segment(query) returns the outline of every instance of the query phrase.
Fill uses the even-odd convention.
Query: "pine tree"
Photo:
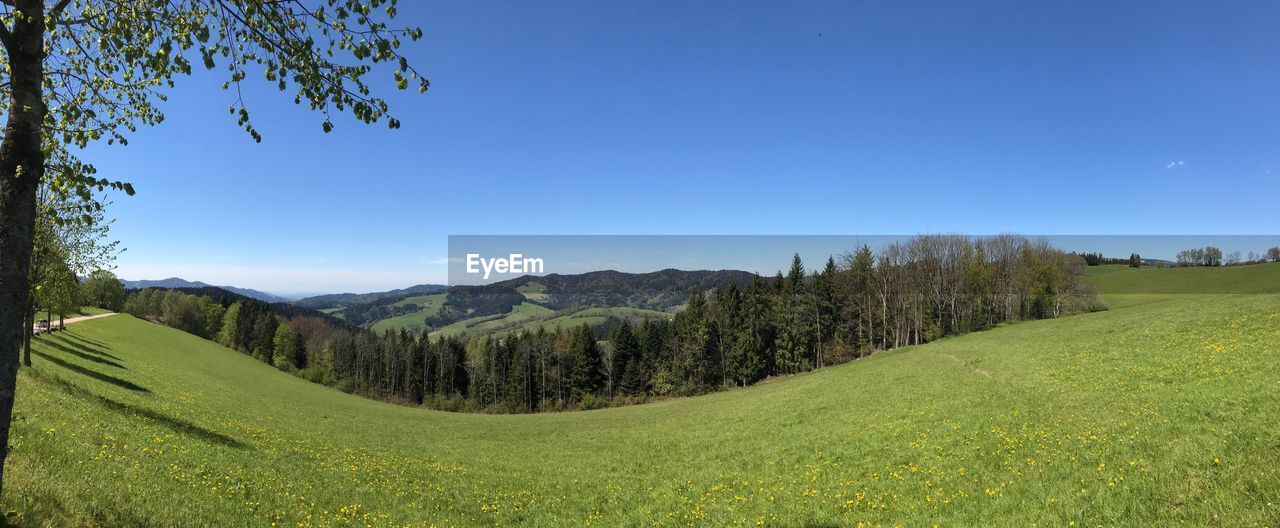
[[[786,374],[801,372],[808,369],[814,335],[813,301],[808,291],[804,267],[797,253],[784,282],[784,287],[781,293],[781,308],[777,314],[779,329],[776,372]]]
[[[674,358],[672,372],[682,386],[680,391],[687,394],[699,393],[706,389],[712,362],[710,347],[713,343],[709,321],[707,304],[703,292],[699,290],[693,290],[689,297],[684,310],[678,314],[678,353]]]
[[[824,348],[836,333],[836,311],[837,301],[835,293],[835,284],[837,269],[834,258],[829,256],[822,272],[814,277],[812,282],[811,295],[813,301],[814,347],[815,352],[814,367],[823,367],[826,361]]]
[[[855,326],[855,346],[870,348],[875,331],[874,324],[874,290],[876,285],[875,274],[875,259],[873,253],[867,245],[863,245],[855,254],[849,269],[851,274],[848,305],[852,312],[848,318]]]
[[[732,347],[734,352],[729,375],[736,384],[745,386],[764,377],[772,359],[773,332],[770,293],[770,288],[761,277],[756,276],[748,286],[742,300],[740,311],[740,321]]]
[[[616,327],[610,338],[613,348],[614,375],[618,382],[618,389],[625,394],[636,394],[642,390],[642,384],[636,374],[640,372],[638,366],[640,350],[640,344],[629,323],[624,321]]]
[[[806,272],[800,256],[794,253],[792,264],[786,277],[785,287],[794,291],[798,289],[802,286],[806,276]]]
[[[570,380],[570,388],[578,399],[587,394],[597,394],[603,383],[603,376],[601,370],[601,354],[593,332],[585,322],[574,335],[573,350],[573,362]]]

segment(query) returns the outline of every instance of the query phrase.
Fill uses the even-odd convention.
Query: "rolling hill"
[[[524,276],[481,287],[467,286],[448,288],[427,285],[366,295],[342,294],[301,299],[294,304],[313,308],[379,332],[404,328],[416,333],[426,330],[445,335],[475,335],[482,333],[506,332],[535,316],[546,318],[555,317],[554,312],[590,307],[599,309],[594,317],[563,318],[554,324],[598,324],[611,315],[633,317],[639,314],[666,317],[662,312],[674,310],[682,304],[692,289],[706,290],[731,284],[743,287],[755,277],[752,273],[731,270],[709,271],[690,271],[668,269],[650,273],[628,273],[613,271],[602,271],[571,275]],[[419,309],[403,313],[398,308],[411,303]]]
[[[541,296],[539,303],[554,309],[561,309],[582,306],[620,306],[665,311],[684,303],[690,291],[695,289],[704,290],[735,284],[744,288],[756,275],[752,273],[734,270],[692,270],[665,269],[648,273],[629,273],[610,270],[568,275],[552,274],[541,276],[525,276],[492,284],[496,287],[508,287],[527,292],[535,292]]]
[[[425,321],[426,317],[437,314],[447,297],[446,293],[435,293],[426,295],[418,295],[404,298],[389,304],[394,307],[410,305],[418,306],[418,310],[405,314],[378,320],[367,326],[376,332],[381,332],[403,328],[415,333],[419,333],[426,329]]]
[[[284,302],[288,300],[284,297],[252,289],[229,286],[216,286],[197,281],[190,281],[175,277],[165,279],[155,280],[121,280],[122,284],[128,289],[157,288],[173,289],[178,288],[200,288],[211,287],[223,289],[236,294],[270,303]]]
[[[319,309],[337,308],[359,304],[366,304],[391,299],[400,299],[411,296],[434,293],[446,290],[448,286],[436,284],[422,284],[400,289],[360,294],[350,293],[328,294],[309,297],[293,301],[294,304],[310,308]]]
[[[593,327],[605,323],[610,317],[635,321],[647,318],[656,318],[669,319],[672,313],[628,307],[583,307],[554,311],[528,301],[515,307],[510,313],[491,316],[465,319],[451,324],[432,332],[431,336],[451,336],[460,338],[487,335],[498,337],[525,331],[536,332],[540,329],[551,331],[561,328],[573,328],[586,324]]]
[[[1230,294],[1253,293],[1280,293],[1280,282],[1274,279],[1280,271],[1280,262],[1248,265],[1215,267],[1132,268],[1127,266],[1101,266],[1090,269],[1087,279],[1101,290],[1113,294]]]
[[[454,414],[379,403],[306,382],[206,340],[123,315],[88,321],[36,342],[36,366],[22,369],[3,506],[12,523],[24,526],[545,526],[752,525],[765,526],[1254,526],[1273,525],[1280,514],[1280,434],[1274,418],[1280,395],[1280,264],[1203,270],[1089,270],[1112,304],[1111,311],[1020,323],[875,355],[863,360],[738,390],[599,411],[533,415]]]

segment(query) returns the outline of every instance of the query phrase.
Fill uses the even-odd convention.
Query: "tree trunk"
[[[30,353],[31,340],[33,336],[34,314],[31,310],[27,310],[23,316],[23,328],[21,348],[22,352],[23,362],[25,366],[31,366]]]
[[[9,434],[19,360],[17,352],[26,331],[21,326],[26,318],[24,314],[28,292],[37,188],[43,175],[42,129],[45,109],[42,95],[44,10],[42,0],[16,0],[12,27],[2,38],[10,69],[10,95],[9,114],[0,148],[0,490],[3,486],[3,463],[7,455]]]

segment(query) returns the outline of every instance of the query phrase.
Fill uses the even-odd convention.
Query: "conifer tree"
[[[638,365],[639,360],[640,346],[635,334],[632,330],[630,323],[624,322],[617,326],[610,337],[614,352],[612,359],[614,366],[612,370],[620,391],[625,394],[635,394],[639,392],[641,384],[638,378],[632,371],[639,372]]]
[[[588,324],[583,323],[573,335],[573,352],[570,389],[574,392],[574,397],[580,400],[583,395],[594,394],[603,386],[603,376],[601,370],[601,354],[593,332]]]

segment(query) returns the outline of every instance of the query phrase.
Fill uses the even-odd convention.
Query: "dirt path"
[[[109,313],[106,313],[93,315],[81,316],[66,318],[63,322],[64,324],[68,324],[87,320],[117,315],[114,311]]]
[[[116,315],[118,313],[112,312],[111,313],[107,313],[92,315],[80,316],[67,318],[63,321],[63,325],[78,322],[93,319]],[[57,325],[57,319],[51,321],[51,325]]]

